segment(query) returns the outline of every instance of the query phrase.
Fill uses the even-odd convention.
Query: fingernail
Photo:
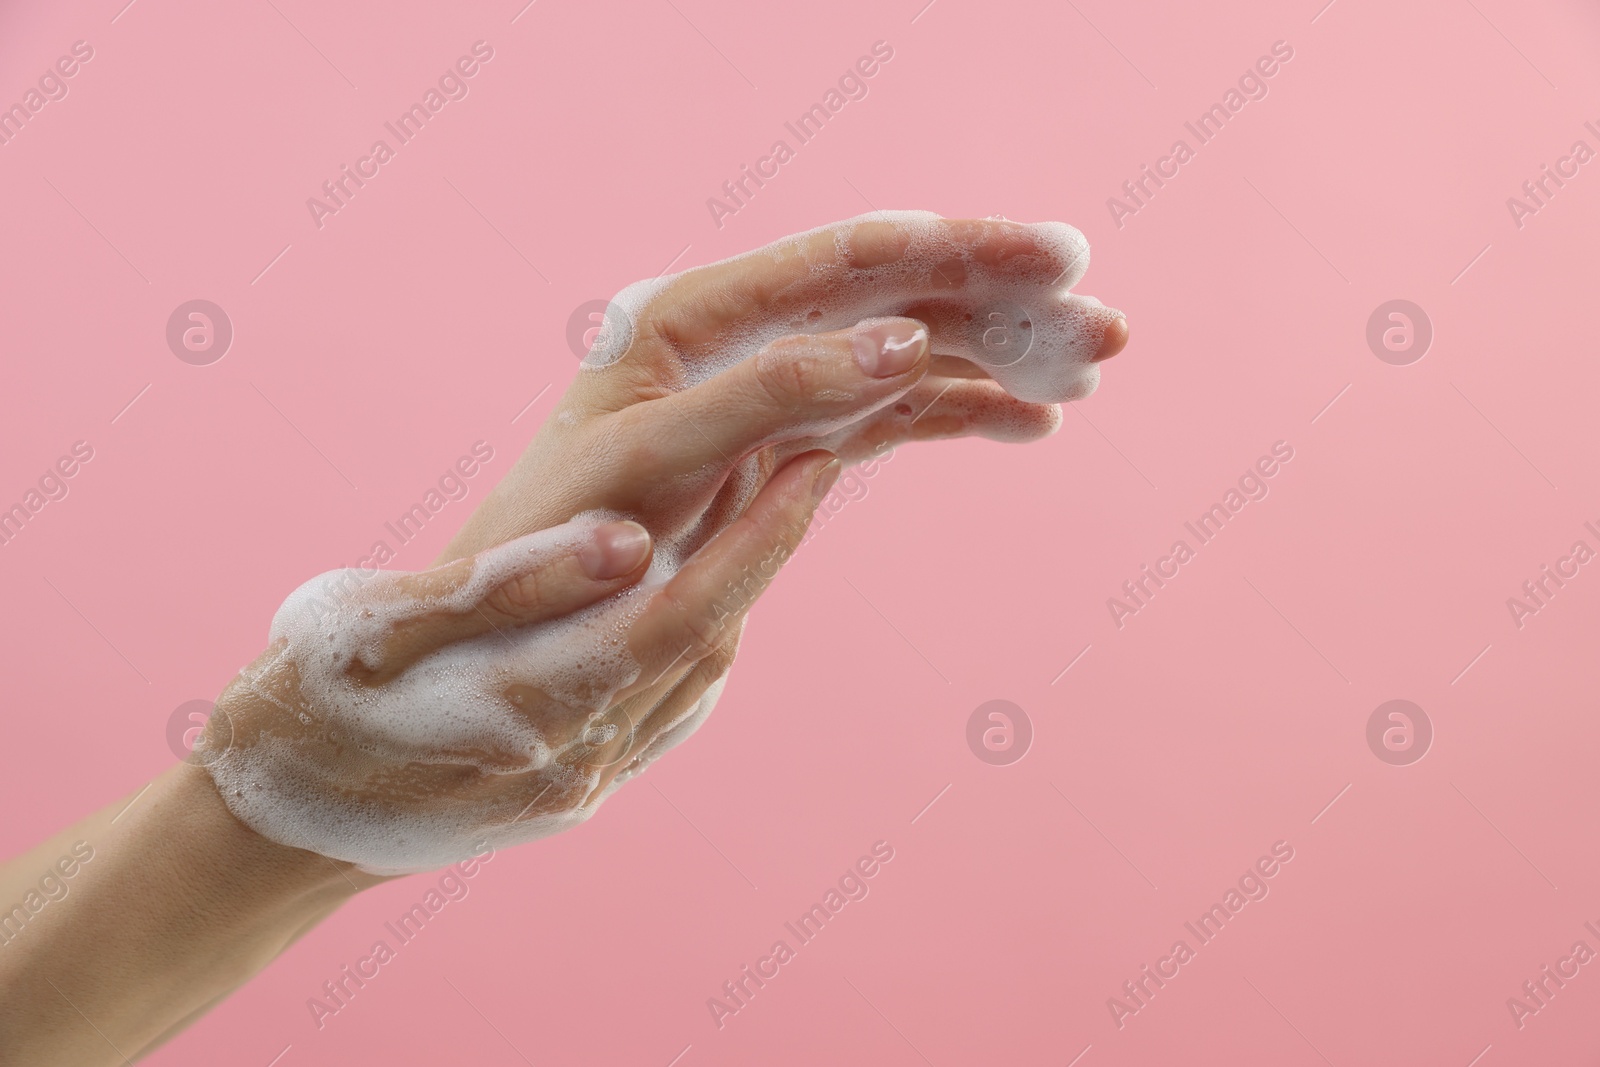
[[[1091,358],[1091,362],[1099,362],[1118,354],[1125,346],[1129,337],[1129,331],[1125,314],[1118,313],[1117,317],[1107,326],[1104,332],[1101,346],[1096,355]]]
[[[854,354],[859,365],[867,375],[877,378],[887,378],[906,372],[917,362],[927,345],[927,331],[923,326],[896,321],[870,327],[857,333],[853,339]]]
[[[837,480],[842,470],[842,462],[836,457],[827,462],[819,471],[813,485],[813,498],[815,502],[820,502],[829,492]]]
[[[577,554],[580,565],[590,578],[596,580],[609,580],[629,574],[644,562],[650,551],[650,535],[642,526],[629,520],[604,524],[594,530],[590,542],[582,547]]]

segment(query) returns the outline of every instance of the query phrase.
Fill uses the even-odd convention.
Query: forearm
[[[5,866],[0,878],[0,1063],[80,1067],[119,1064],[142,1054],[260,970],[304,932],[358,891],[381,880],[315,854],[274,844],[240,824],[227,810],[206,771],[180,764],[161,776],[130,808],[121,800]]]

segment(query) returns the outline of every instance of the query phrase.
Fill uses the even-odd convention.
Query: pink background
[[[1129,312],[1134,340],[1055,438],[1027,449],[972,442],[904,450],[809,543],[761,605],[721,708],[699,735],[574,833],[501,855],[320,1032],[305,1003],[437,880],[419,876],[367,893],[149,1063],[682,1064],[1580,1064],[1599,1052],[1600,966],[1589,965],[1519,1030],[1505,1002],[1600,920],[1594,697],[1600,568],[1590,564],[1519,630],[1505,602],[1599,521],[1592,314],[1600,164],[1590,164],[1519,230],[1505,201],[1600,122],[1600,12],[1579,1],[1460,0],[1126,4],[816,3],[778,8],[716,0],[358,5],[99,0],[0,7],[0,101],[11,102],[80,38],[96,55],[0,154],[0,272],[8,385],[0,427],[0,503],[12,504],[78,439],[96,455],[0,554],[9,664],[0,844],[9,853],[138,788],[172,762],[164,731],[175,706],[214,693],[259,648],[271,610],[305,576],[354,561],[478,439],[497,456],[396,564],[421,568],[518,453],[576,368],[564,337],[572,309],[665,268],[698,265],[873,206],[1075,222],[1094,243],[1086,290]],[[495,58],[339,215],[314,226],[304,202],[481,38]],[[718,229],[704,203],[880,39],[895,58],[752,202]],[[1105,603],[1279,439],[1295,454],[1254,502],[1119,631]],[[1119,1030],[1106,1003],[1280,839],[1295,851],[1270,888]],[[1119,230],[1105,202],[1281,39],[1295,50],[1269,87]],[[705,1004],[879,839],[896,858],[720,1031]],[[221,304],[237,334],[220,363],[191,367],[166,348],[168,314],[194,297]],[[992,698],[1020,704],[1036,731],[1026,759],[990,767],[967,749],[967,717]],[[1420,704],[1436,732],[1425,760],[1392,767],[1366,745],[1368,715],[1393,697]],[[1373,308],[1401,297],[1424,307],[1436,336],[1420,363],[1389,366],[1364,341]]]

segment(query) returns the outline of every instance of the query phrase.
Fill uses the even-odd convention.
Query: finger
[[[842,467],[835,456],[814,450],[793,459],[773,476],[744,514],[688,560],[676,576],[655,592],[630,631],[628,645],[641,666],[640,684],[650,684],[670,673],[713,656],[800,542],[819,501],[827,494]]]
[[[704,700],[708,691],[728,673],[737,649],[739,624],[734,624],[726,638],[711,655],[688,667],[683,673],[613,705],[588,730],[581,743],[568,747],[560,756],[561,762],[595,774],[593,793],[604,792],[616,778],[629,776],[692,733],[709,713],[711,701]]]
[[[906,442],[974,436],[1005,443],[1025,443],[1046,437],[1060,427],[1062,416],[1060,406],[1019,400],[1008,393],[995,381],[952,379],[925,383],[904,399],[914,409],[908,420],[898,410],[894,413],[905,421],[893,424],[891,431],[898,439],[888,440],[889,447]]]
[[[612,416],[616,440],[636,442],[636,446],[615,451],[612,462],[633,478],[646,473],[650,480],[673,479],[712,467],[721,472],[766,445],[796,438],[825,434],[855,422],[910,390],[927,371],[928,330],[912,318],[869,319],[850,329],[815,335],[790,335],[777,339],[750,358],[683,392],[633,406]]]
[[[1129,327],[1125,317],[1118,317],[1105,330],[1100,348],[1090,362],[1101,362],[1114,356],[1123,350],[1129,339]]]
[[[953,292],[976,282],[1069,289],[1081,279],[1089,260],[1087,242],[1076,228],[1053,222],[1030,224],[997,219],[942,219],[930,212],[878,212],[788,237],[756,251],[682,273],[650,294],[652,299],[636,313],[651,317],[675,343],[689,348],[721,339],[725,327],[742,324],[752,317],[825,315],[830,307],[859,317],[874,313],[869,306],[882,300],[886,278],[903,297]]]
[[[975,364],[1017,396],[1035,402],[1062,402],[1088,395],[1092,365],[1113,356],[1127,343],[1127,323],[1122,313],[1091,297],[1068,292],[1037,293],[975,300],[963,293],[912,300],[896,307],[896,313],[913,317],[928,324],[934,355],[959,358]]]
[[[1060,406],[1016,400],[994,381],[981,378],[928,377],[904,397],[865,420],[830,435],[789,443],[776,449],[779,463],[810,448],[823,448],[835,453],[847,465],[864,462],[908,442],[967,437],[977,437],[1007,443],[1023,443],[1038,440],[1055,432],[1063,421]]]
[[[534,533],[431,571],[398,576],[388,588],[374,591],[368,604],[423,604],[423,610],[403,616],[391,626],[382,643],[371,681],[380,681],[445,645],[566,615],[634,584],[645,573],[652,549],[649,532],[635,522],[573,523]]]
[[[929,381],[938,376],[964,378],[986,378],[991,376],[981,366],[963,358],[935,353],[930,359]]]
[[[934,352],[962,357],[984,366],[1015,395],[1034,402],[1060,402],[1085,393],[1088,365],[1116,353],[1126,341],[1126,324],[1121,313],[1090,297],[1068,291],[1088,267],[1088,245],[1079,231],[1062,223],[1021,224],[1002,220],[947,220],[919,212],[881,213],[792,237],[759,251],[624,291],[615,302],[635,324],[626,334],[644,339],[613,375],[590,379],[585,402],[610,411],[637,400],[654,380],[671,388],[702,381],[728,361],[786,333],[831,330],[866,317],[890,315],[918,318],[928,324]]]

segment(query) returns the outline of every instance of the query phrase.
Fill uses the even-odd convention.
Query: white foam
[[[598,720],[641,671],[626,647],[627,631],[649,597],[680,565],[670,545],[657,545],[651,569],[638,586],[559,620],[494,631],[448,645],[376,686],[361,680],[382,667],[383,642],[400,627],[431,613],[469,615],[490,590],[583,541],[595,526],[617,516],[595,513],[478,554],[465,581],[444,596],[402,596],[395,572],[355,581],[349,572],[330,572],[300,586],[280,607],[269,630],[269,654],[242,674],[236,685],[286,712],[265,730],[247,736],[241,715],[232,746],[207,765],[229,807],[241,820],[270,839],[383,872],[424,870],[463,860],[488,845],[499,848],[557,832],[584,820],[616,783],[600,788],[612,761],[596,755],[629,721],[614,715]],[[647,747],[640,741],[623,756],[627,777],[668,747],[659,738]],[[239,706],[238,698],[225,696],[218,707]]]
[[[720,334],[714,347],[687,362],[688,384],[694,384],[754,355],[766,344],[787,334],[824,332],[852,327],[865,318],[898,316],[934,300],[954,313],[936,326],[933,351],[977,362],[1016,399],[1056,404],[1088,396],[1099,382],[1099,367],[1092,363],[1108,325],[1121,314],[1092,297],[1071,293],[1089,265],[1089,244],[1080,230],[1060,222],[1026,224],[1042,254],[1062,266],[1059,276],[1045,283],[1020,279],[1014,271],[982,263],[973,247],[952,237],[947,220],[931,212],[886,210],[785,238],[776,244],[722,261],[733,264],[756,258],[805,257],[819,235],[833,235],[833,255],[808,258],[805,287],[818,295],[802,309],[746,316],[740,329]],[[647,306],[681,275],[634,283],[617,294],[583,366],[588,370],[602,369],[620,360],[633,340],[634,326]],[[854,224],[881,223],[894,227],[909,241],[903,255],[891,262],[871,267],[852,267],[849,237]],[[948,279],[958,264],[965,282],[953,293]]]

